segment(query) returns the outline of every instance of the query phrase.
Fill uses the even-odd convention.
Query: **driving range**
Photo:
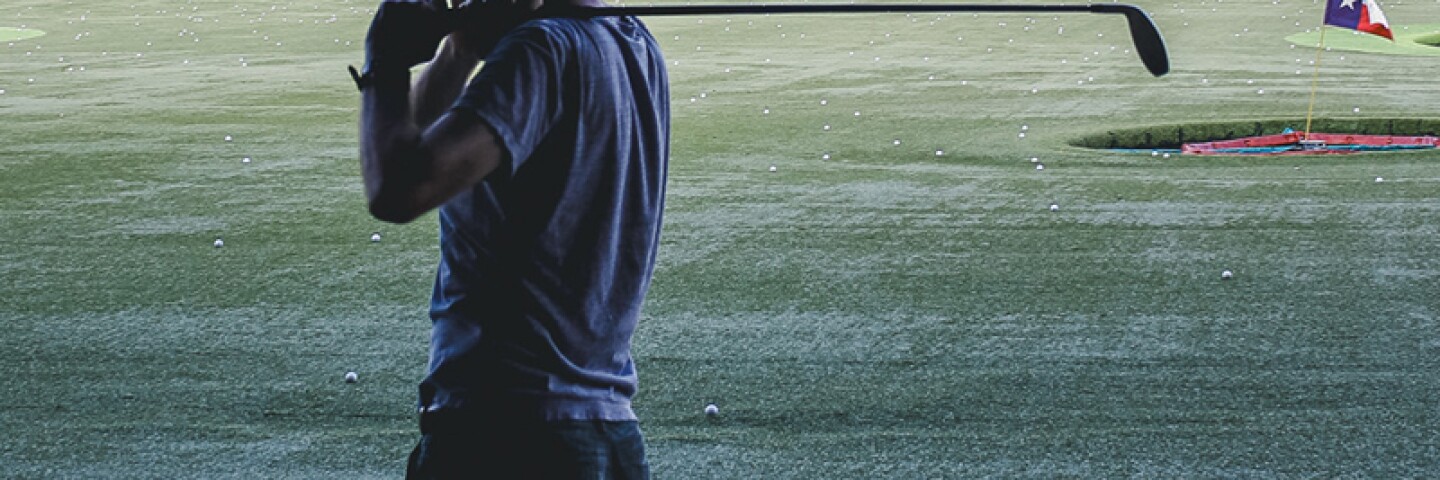
[[[652,18],[646,22],[664,49],[671,80],[673,132],[663,243],[634,346],[641,384],[635,403],[655,479],[1081,478],[1425,478],[1440,472],[1440,150],[1322,155],[1181,155],[1161,146],[1177,131],[1251,135],[1303,128],[1313,80],[1317,125],[1400,135],[1434,135],[1440,128],[1440,64],[1423,39],[1440,39],[1440,1],[1390,0],[1382,5],[1400,44],[1330,28],[1314,77],[1323,2],[1307,0],[1139,0],[1169,44],[1170,74],[1154,78],[1140,62],[1121,16],[961,13],[752,15]],[[86,2],[5,0],[0,28],[44,31],[44,36],[0,40],[0,427],[0,478],[399,478],[416,439],[416,385],[425,372],[429,333],[426,309],[438,255],[435,216],[397,227],[366,213],[357,157],[358,95],[345,67],[362,63],[364,35],[376,2],[153,0]]]

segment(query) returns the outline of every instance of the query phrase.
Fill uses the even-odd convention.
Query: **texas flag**
[[[1351,29],[1384,37],[1393,41],[1394,38],[1387,21],[1376,0],[1328,0],[1323,24]]]

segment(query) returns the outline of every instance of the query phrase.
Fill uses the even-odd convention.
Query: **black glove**
[[[380,5],[368,31],[365,45],[367,58],[365,70],[367,75],[382,72],[408,71],[411,67],[432,60],[441,41],[455,29],[454,16],[449,11],[437,8],[428,0],[384,0]]]

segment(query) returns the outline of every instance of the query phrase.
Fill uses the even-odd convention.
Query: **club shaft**
[[[735,14],[795,14],[818,13],[889,13],[944,12],[1029,13],[1062,12],[1096,12],[1090,5],[1013,5],[991,4],[808,4],[804,5],[782,4],[756,4],[752,5],[703,5],[620,7],[568,7],[556,13],[563,12],[563,16],[591,17],[602,16],[667,16]]]
[[[953,12],[996,13],[1048,13],[1057,12],[1111,14],[1125,15],[1138,54],[1148,70],[1157,77],[1169,72],[1168,54],[1158,30],[1149,16],[1138,7],[1129,4],[1103,3],[1081,5],[971,4],[895,4],[759,4],[737,5],[701,5],[614,7],[544,7],[541,16],[554,16],[588,18],[604,16],[670,16],[693,15],[769,14],[860,13],[930,13]]]

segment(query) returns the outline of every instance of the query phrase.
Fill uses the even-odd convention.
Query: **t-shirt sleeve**
[[[511,175],[521,167],[560,118],[563,107],[561,76],[565,62],[562,51],[557,45],[558,39],[541,27],[523,26],[507,34],[486,58],[483,66],[457,101],[453,109],[472,112],[492,127],[507,155]]]

